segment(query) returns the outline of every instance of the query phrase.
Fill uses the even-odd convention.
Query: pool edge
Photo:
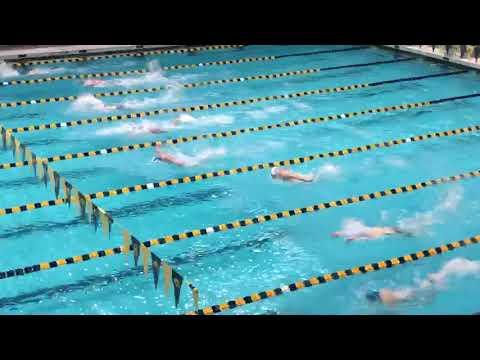
[[[454,57],[450,57],[432,53],[427,51],[405,45],[378,45],[379,47],[384,48],[390,50],[398,50],[404,52],[411,53],[429,58],[435,60],[459,66],[465,68],[477,70],[480,70],[480,63],[474,63],[458,58]]]

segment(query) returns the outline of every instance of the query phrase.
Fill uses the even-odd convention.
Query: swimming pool
[[[149,248],[185,278],[177,308],[171,290],[165,296],[162,273],[156,290],[151,269],[144,276],[141,256],[135,268],[132,253],[113,255],[20,276],[1,279],[0,304],[1,314],[182,314],[195,308],[187,280],[198,289],[200,308],[280,287],[305,279],[428,249],[478,234],[479,179],[473,178],[304,214],[223,229],[219,225],[441,178],[478,170],[474,155],[480,148],[478,130],[389,146],[350,151],[339,157],[335,151],[397,139],[479,125],[475,115],[480,107],[478,74],[420,58],[402,55],[376,47],[331,46],[249,46],[243,48],[130,58],[124,57],[86,62],[37,65],[3,81],[142,69],[149,70],[144,75],[103,77],[106,87],[86,88],[81,79],[50,81],[0,86],[0,103],[26,101],[30,103],[2,107],[0,124],[38,156],[51,159],[49,166],[110,214],[114,221],[109,239],[79,217],[74,205],[49,206],[0,216],[1,272],[120,246],[125,228],[141,242],[200,229],[209,229],[179,241]],[[224,314],[470,314],[478,311],[478,290],[471,275],[453,279],[432,298],[391,308],[365,302],[365,290],[386,287],[410,287],[455,257],[480,260],[480,247],[469,246],[443,255],[267,299],[228,310]],[[38,181],[28,165],[0,169],[1,209],[56,199],[52,189]],[[350,244],[330,234],[341,229],[347,219],[356,219],[370,226],[407,226],[416,231],[414,237],[401,235]],[[270,178],[270,167],[258,168],[252,165],[301,158],[291,169],[319,177],[314,183],[283,183]],[[168,152],[193,156],[198,163],[186,168],[152,161],[154,151],[151,141],[177,139],[178,145],[162,145]],[[163,134],[127,134],[129,123],[166,124],[182,115],[186,123]],[[157,90],[126,95],[89,97],[84,95],[149,88]],[[11,163],[15,158],[10,150],[0,152],[0,163]],[[237,80],[187,87],[179,85],[226,79]],[[278,58],[222,64],[226,60],[273,57]],[[160,68],[180,64],[203,64],[165,71]],[[171,109],[165,113],[150,115],[141,113],[161,109]],[[323,152],[326,156],[308,161],[303,158]],[[377,64],[332,69],[328,68],[369,63]],[[139,146],[118,150],[120,146],[149,143]],[[51,129],[34,126],[43,124],[57,124]],[[269,79],[251,76],[277,74]],[[325,69],[317,72],[297,72],[308,69]],[[405,81],[374,84],[399,78]],[[84,157],[67,159],[78,152]],[[58,98],[43,104],[40,99]],[[415,106],[392,107],[415,102]],[[471,98],[449,99],[470,94]],[[74,123],[85,118],[98,120]],[[227,174],[217,172],[237,168]],[[67,154],[65,160],[54,157]],[[81,96],[69,101],[67,96]]]

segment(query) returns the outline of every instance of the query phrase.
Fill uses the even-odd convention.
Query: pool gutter
[[[476,63],[472,61],[467,59],[463,59],[455,56],[446,56],[439,54],[434,53],[427,48],[423,49],[416,47],[418,46],[402,45],[382,45],[380,46],[388,49],[392,49],[423,56],[436,60],[452,64],[458,65],[462,67],[471,69],[480,70],[480,62]]]
[[[95,54],[95,55],[116,53],[131,52],[137,50],[147,49],[151,50],[160,49],[165,49],[186,48],[190,45],[50,45],[32,45],[30,46],[0,45],[0,60],[8,61],[21,60],[40,60],[58,57]]]

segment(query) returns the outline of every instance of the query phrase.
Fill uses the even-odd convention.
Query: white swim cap
[[[271,170],[271,174],[272,176],[276,176],[278,173],[279,168],[277,167],[273,167]]]

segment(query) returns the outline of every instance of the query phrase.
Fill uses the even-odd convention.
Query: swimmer
[[[83,82],[84,87],[85,86],[89,86],[94,87],[105,86],[107,82],[105,80],[97,79],[88,79]]]
[[[157,144],[155,158],[154,156],[153,161],[163,161],[177,165],[186,167],[190,167],[197,166],[206,161],[216,157],[223,156],[226,152],[224,148],[208,149],[199,152],[193,156],[189,156],[181,153],[174,155],[163,152],[160,149],[160,145]]]
[[[154,161],[162,161],[168,163],[169,163],[180,166],[189,166],[188,162],[183,159],[182,159],[171,154],[160,151],[160,145],[157,145],[156,148],[155,156],[153,160]]]
[[[441,289],[448,277],[457,276],[463,276],[467,275],[480,274],[480,261],[473,261],[463,258],[455,258],[450,260],[437,272],[428,274],[425,280],[421,281],[419,287],[417,288],[389,289],[385,288],[378,290],[368,290],[365,297],[369,302],[374,303],[376,302],[391,306],[401,303],[410,302],[418,299],[423,294],[427,294],[434,295],[434,291]]]
[[[397,227],[369,227],[365,225],[361,222],[357,220],[353,219],[349,219],[345,221],[343,226],[345,230],[338,231],[331,234],[331,236],[336,238],[341,237],[345,238],[347,242],[362,240],[372,240],[391,235],[400,234],[410,235],[412,234]]]
[[[305,175],[298,173],[296,173],[290,170],[285,168],[273,167],[271,170],[271,177],[275,179],[278,179],[286,181],[295,181],[308,182],[312,182],[314,179],[313,175]]]
[[[149,133],[154,134],[164,133],[168,131],[168,130],[160,126],[153,125],[137,124],[131,124],[129,129],[130,135],[136,135]]]
[[[379,303],[390,306],[411,301],[415,299],[417,295],[416,290],[409,288],[396,290],[384,288],[379,290],[371,290],[367,291],[365,297],[368,302],[373,303]]]

